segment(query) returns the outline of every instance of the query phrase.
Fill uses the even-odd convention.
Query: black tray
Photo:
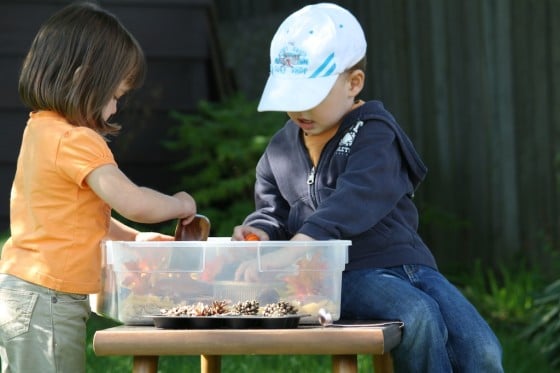
[[[165,329],[282,329],[297,328],[301,318],[307,315],[266,316],[178,316],[152,315],[155,327]]]

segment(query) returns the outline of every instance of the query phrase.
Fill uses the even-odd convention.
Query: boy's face
[[[360,70],[356,70],[341,74],[338,78],[333,87],[327,96],[320,104],[313,108],[306,111],[298,112],[287,112],[288,116],[299,126],[306,135],[318,135],[340,124],[343,118],[348,112],[352,110],[356,96],[361,90],[363,86],[363,72]],[[356,73],[358,76],[358,81],[356,81]]]

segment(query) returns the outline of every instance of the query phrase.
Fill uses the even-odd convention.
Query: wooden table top
[[[338,327],[302,326],[292,329],[161,329],[150,326],[119,326],[95,332],[93,344],[96,355],[134,355],[138,356],[185,355],[200,355],[291,354],[326,354],[330,355],[381,354],[387,353],[401,341],[401,323],[381,323],[374,326],[350,326]]]

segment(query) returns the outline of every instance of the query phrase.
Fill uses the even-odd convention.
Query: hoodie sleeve
[[[285,227],[283,222],[286,222],[289,212],[289,206],[286,200],[281,197],[277,184],[271,171],[267,153],[265,152],[259,161],[256,168],[257,176],[255,184],[255,211],[246,217],[243,224],[253,226],[264,230],[269,236],[270,240],[286,240],[290,238]]]

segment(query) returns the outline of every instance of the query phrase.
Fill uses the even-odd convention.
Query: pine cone
[[[228,302],[223,300],[221,301],[214,301],[210,307],[210,311],[212,315],[219,315],[224,314],[228,312]]]
[[[183,316],[188,314],[189,312],[189,306],[181,305],[183,306],[178,306],[168,309],[161,309],[160,311],[162,315],[169,316]]]
[[[266,305],[264,309],[264,316],[282,316],[286,315],[297,314],[298,308],[294,305],[288,302],[284,301],[279,301],[279,302]]]
[[[234,314],[243,315],[255,315],[258,313],[259,309],[259,302],[255,300],[251,300],[251,301],[238,302],[232,307],[232,311]]]

